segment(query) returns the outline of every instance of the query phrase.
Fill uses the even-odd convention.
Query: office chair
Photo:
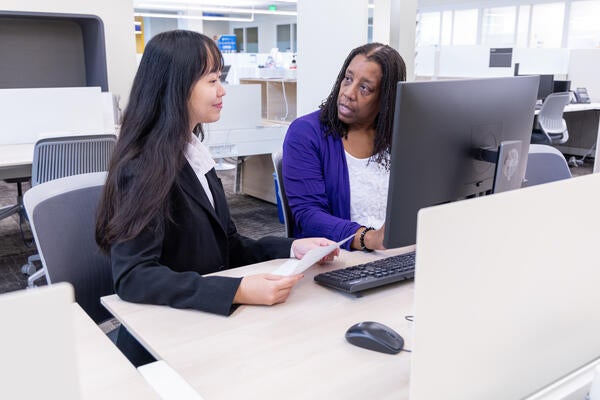
[[[0,220],[7,218],[15,214],[19,214],[19,225],[21,229],[25,219],[25,214],[23,206],[22,198],[23,196],[22,183],[29,181],[29,177],[23,177],[19,178],[7,178],[3,180],[7,183],[17,183],[17,195],[16,204],[12,205],[5,206],[0,209]]]
[[[564,155],[560,151],[553,147],[548,145],[531,144],[529,150],[524,182],[522,187],[526,187],[571,178],[571,173]]]
[[[95,241],[96,212],[106,176],[106,172],[97,172],[70,176],[50,181],[34,186],[24,194],[24,203],[48,284],[60,282],[69,282],[74,286],[76,300],[95,322],[99,323],[112,317],[100,303],[100,297],[114,293],[110,260],[109,256],[101,252]]]
[[[72,136],[44,138],[37,141],[34,147],[31,184],[33,188],[42,183],[55,179],[73,175],[107,170],[109,161],[116,142],[115,134],[105,135]],[[28,282],[29,287],[35,286],[35,281],[44,276],[43,268],[37,271],[34,262],[40,260],[39,254],[29,256],[27,263],[20,268],[23,274],[30,275]]]
[[[561,144],[566,142],[569,137],[566,123],[563,117],[563,112],[566,105],[570,103],[571,97],[569,92],[553,93],[547,96],[542,105],[535,124],[531,139],[531,143],[536,144]]]
[[[106,177],[106,172],[96,172],[69,176],[38,184],[24,194],[24,203],[48,284],[60,282],[69,282],[74,288],[75,300],[94,321],[99,324],[112,318],[111,314],[101,305],[100,298],[114,293],[110,257],[99,249],[95,240],[96,213]],[[107,334],[119,349],[136,367],[156,360],[131,336],[127,330],[120,327]]]
[[[284,224],[285,224],[286,234],[288,238],[293,238],[294,225],[294,221],[292,213],[289,207],[287,198],[284,187],[282,172],[282,153],[283,152],[279,151],[272,154],[272,159],[275,172],[278,186],[278,194],[281,201],[281,205],[283,210]]]

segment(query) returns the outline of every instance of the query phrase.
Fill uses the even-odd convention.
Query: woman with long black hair
[[[269,305],[284,302],[302,275],[286,277],[268,274],[259,274],[236,278],[203,275],[230,268],[276,258],[301,257],[311,248],[332,244],[329,240],[321,238],[296,240],[274,237],[253,240],[239,235],[230,217],[222,185],[214,169],[214,161],[203,143],[202,124],[219,120],[225,91],[219,79],[224,62],[220,51],[210,38],[195,32],[178,30],[162,33],[151,39],[147,45],[132,87],[129,103],[124,114],[118,141],[112,157],[97,219],[96,240],[103,251],[110,252],[115,290],[122,300],[201,310],[229,316],[237,304],[260,304]],[[325,258],[330,259],[340,251],[336,251]]]

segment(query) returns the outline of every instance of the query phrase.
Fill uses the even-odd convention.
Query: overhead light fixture
[[[253,15],[248,18],[228,17],[194,15],[180,14],[158,13],[134,12],[134,16],[156,18],[184,19],[197,20],[227,21],[246,22],[253,22],[254,20]]]
[[[295,11],[272,10],[249,8],[216,7],[212,6],[190,6],[183,4],[159,4],[141,3],[136,6],[136,9],[161,10],[180,11],[190,10],[199,11],[203,11],[225,13],[231,13],[252,14],[275,15],[297,16],[297,12]]]

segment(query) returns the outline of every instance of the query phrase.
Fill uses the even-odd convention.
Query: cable
[[[596,144],[595,144],[580,158],[579,159],[574,156],[570,157],[568,161],[569,166],[578,167],[583,166],[585,159],[589,156],[591,156],[594,151],[596,147]]]
[[[287,120],[288,114],[289,113],[288,102],[285,89],[285,81],[283,77],[281,81],[282,85],[282,89],[283,97],[285,105],[285,109],[286,111],[284,117],[281,118],[282,122],[283,121]]]

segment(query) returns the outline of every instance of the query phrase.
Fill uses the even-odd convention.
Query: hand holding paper
[[[326,246],[315,247],[303,255],[302,259],[291,259],[287,261],[274,271],[271,273],[278,275],[292,275],[301,273],[336,249],[341,245],[355,236],[353,234],[339,242]]]

